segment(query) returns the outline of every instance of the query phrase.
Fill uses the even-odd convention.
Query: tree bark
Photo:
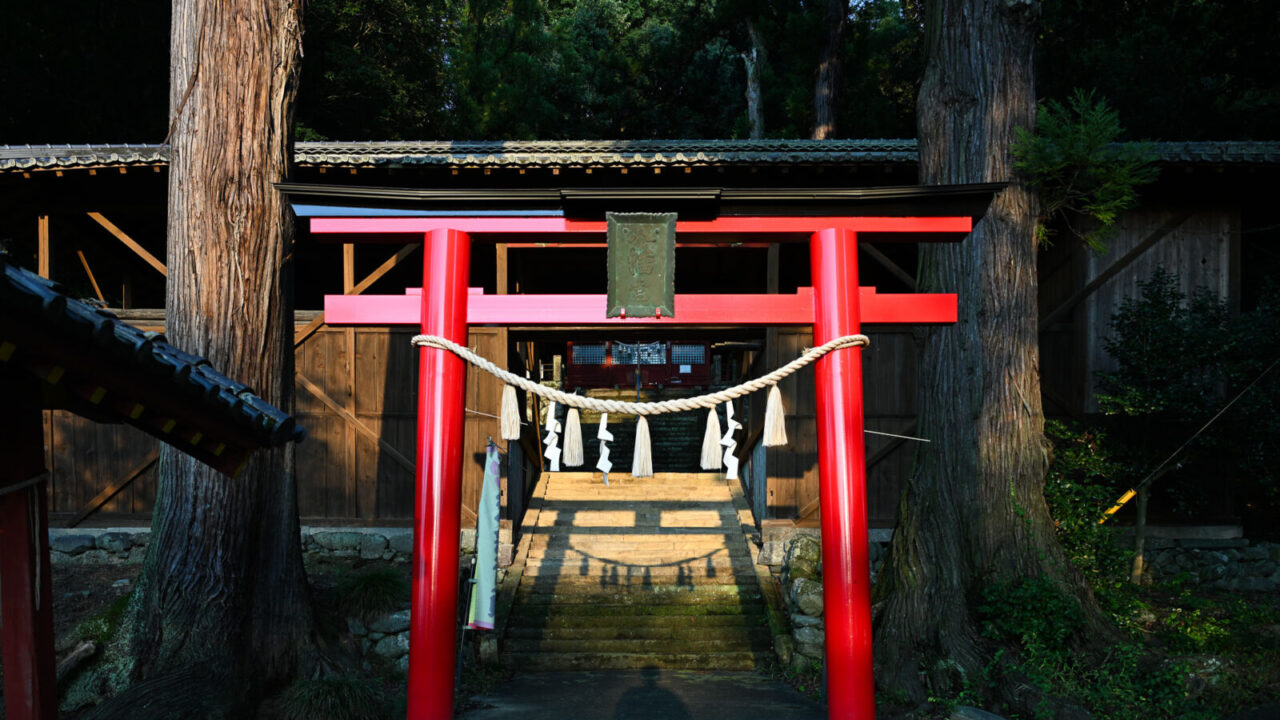
[[[825,26],[828,31],[819,63],[814,92],[814,123],[811,135],[812,139],[827,139],[833,137],[836,131],[836,101],[840,67],[839,56],[840,47],[849,12],[849,0],[827,0]]]
[[[991,649],[982,638],[975,612],[984,586],[1046,576],[1082,603],[1090,630],[1107,632],[1089,590],[1058,544],[1042,488],[1052,450],[1044,436],[1038,364],[1035,195],[1015,173],[1010,149],[1018,126],[1032,127],[1035,117],[1032,57],[1039,6],[1035,0],[931,0],[926,4],[927,64],[918,99],[921,181],[926,184],[1008,181],[970,237],[958,244],[939,243],[922,246],[919,285],[922,291],[959,294],[959,323],[931,331],[924,342],[919,389],[921,434],[933,441],[919,454],[899,510],[897,529],[875,593],[878,609],[874,636],[879,684],[922,702],[929,693],[945,697],[972,685],[990,663]]]
[[[293,379],[291,254],[292,228],[288,207],[272,183],[286,178],[291,156],[292,111],[300,64],[301,3],[296,0],[173,0],[170,111],[173,118],[169,179],[167,335],[176,346],[208,358],[214,367],[280,408],[291,408]],[[160,457],[158,491],[148,552],[136,591],[132,626],[133,682],[151,687],[181,687],[163,680],[196,670],[213,676],[213,694],[235,713],[244,712],[265,693],[293,678],[310,639],[312,616],[301,555],[292,447],[256,452],[236,478],[227,477],[166,445]],[[203,692],[196,712],[210,715],[208,695]]]
[[[746,18],[746,25],[751,46],[749,51],[741,53],[747,75],[746,97],[750,139],[764,139],[765,128],[762,101],[762,89],[760,76],[766,56],[764,46],[751,18]]]

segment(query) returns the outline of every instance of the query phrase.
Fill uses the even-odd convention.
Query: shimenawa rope
[[[467,348],[440,336],[432,335],[415,335],[412,340],[413,345],[433,347],[451,352],[466,362],[497,377],[504,382],[552,401],[571,407],[602,412],[643,416],[712,408],[721,403],[742,397],[759,390],[770,387],[831,352],[847,347],[869,346],[869,340],[865,335],[855,334],[840,337],[808,350],[796,359],[765,375],[730,388],[698,396],[643,403],[586,397],[543,385],[505,370]]]

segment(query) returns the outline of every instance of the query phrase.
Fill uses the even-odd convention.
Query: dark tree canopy
[[[814,88],[830,28],[829,2],[802,0],[315,0],[307,4],[304,66],[298,100],[299,137],[306,139],[503,139],[748,137],[745,53],[753,48],[747,21],[755,28],[765,61],[759,71],[763,124],[768,137],[808,137],[814,125]],[[1280,43],[1280,14],[1269,0],[1172,4],[1155,0],[1046,0],[1037,46],[1039,98],[1066,101],[1074,89],[1095,89],[1117,109],[1133,139],[1280,139]],[[7,12],[0,58],[7,100],[0,112],[0,143],[159,142],[165,137],[169,4],[136,0],[75,0],[69,3],[24,2]],[[919,0],[852,0],[839,42],[834,137],[914,137],[915,99],[923,69],[923,25]]]

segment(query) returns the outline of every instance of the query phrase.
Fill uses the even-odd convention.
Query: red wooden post
[[[870,588],[863,418],[861,348],[848,348],[825,356],[815,364],[815,376],[824,593],[828,715],[833,720],[873,720],[875,715]],[[810,254],[814,292],[814,344],[819,345],[837,337],[860,332],[856,234],[848,230],[828,229],[811,235]]]
[[[459,358],[441,349],[421,348],[420,352],[418,441],[417,448],[418,477],[415,494],[415,523],[409,667],[408,720],[446,720],[452,717],[457,638],[461,468],[463,448],[466,366]],[[467,306],[470,240],[468,234],[452,229],[429,231],[424,242],[424,291],[422,297],[421,333],[438,335],[465,345],[467,340]]]
[[[4,619],[0,634],[4,667],[4,694],[9,720],[51,720],[57,717],[56,690],[52,621],[52,591],[50,578],[45,470],[43,427],[37,381],[30,378],[17,379],[0,370],[0,395],[6,398],[5,412],[0,417],[0,615]]]

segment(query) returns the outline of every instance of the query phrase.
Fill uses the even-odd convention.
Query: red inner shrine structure
[[[310,232],[349,242],[423,241],[423,287],[396,296],[326,296],[325,315],[329,324],[418,324],[423,334],[439,335],[465,346],[469,324],[582,325],[642,327],[692,325],[812,325],[814,345],[859,332],[864,323],[955,323],[957,297],[944,294],[882,294],[858,284],[857,252],[859,236],[874,232],[877,241],[958,241],[971,230],[974,216],[734,216],[678,221],[676,231],[681,242],[741,242],[744,237],[809,244],[812,286],[794,294],[676,294],[674,317],[605,319],[605,295],[488,295],[468,287],[470,251],[473,241],[599,243],[606,230],[605,221],[515,215],[363,217],[354,209],[348,217],[311,217]],[[816,362],[816,391],[829,717],[869,720],[875,716],[862,391],[862,348],[847,348]],[[462,360],[440,349],[422,348],[420,352],[417,464],[408,717],[414,720],[447,718],[452,716],[457,635],[460,498],[466,368]]]

